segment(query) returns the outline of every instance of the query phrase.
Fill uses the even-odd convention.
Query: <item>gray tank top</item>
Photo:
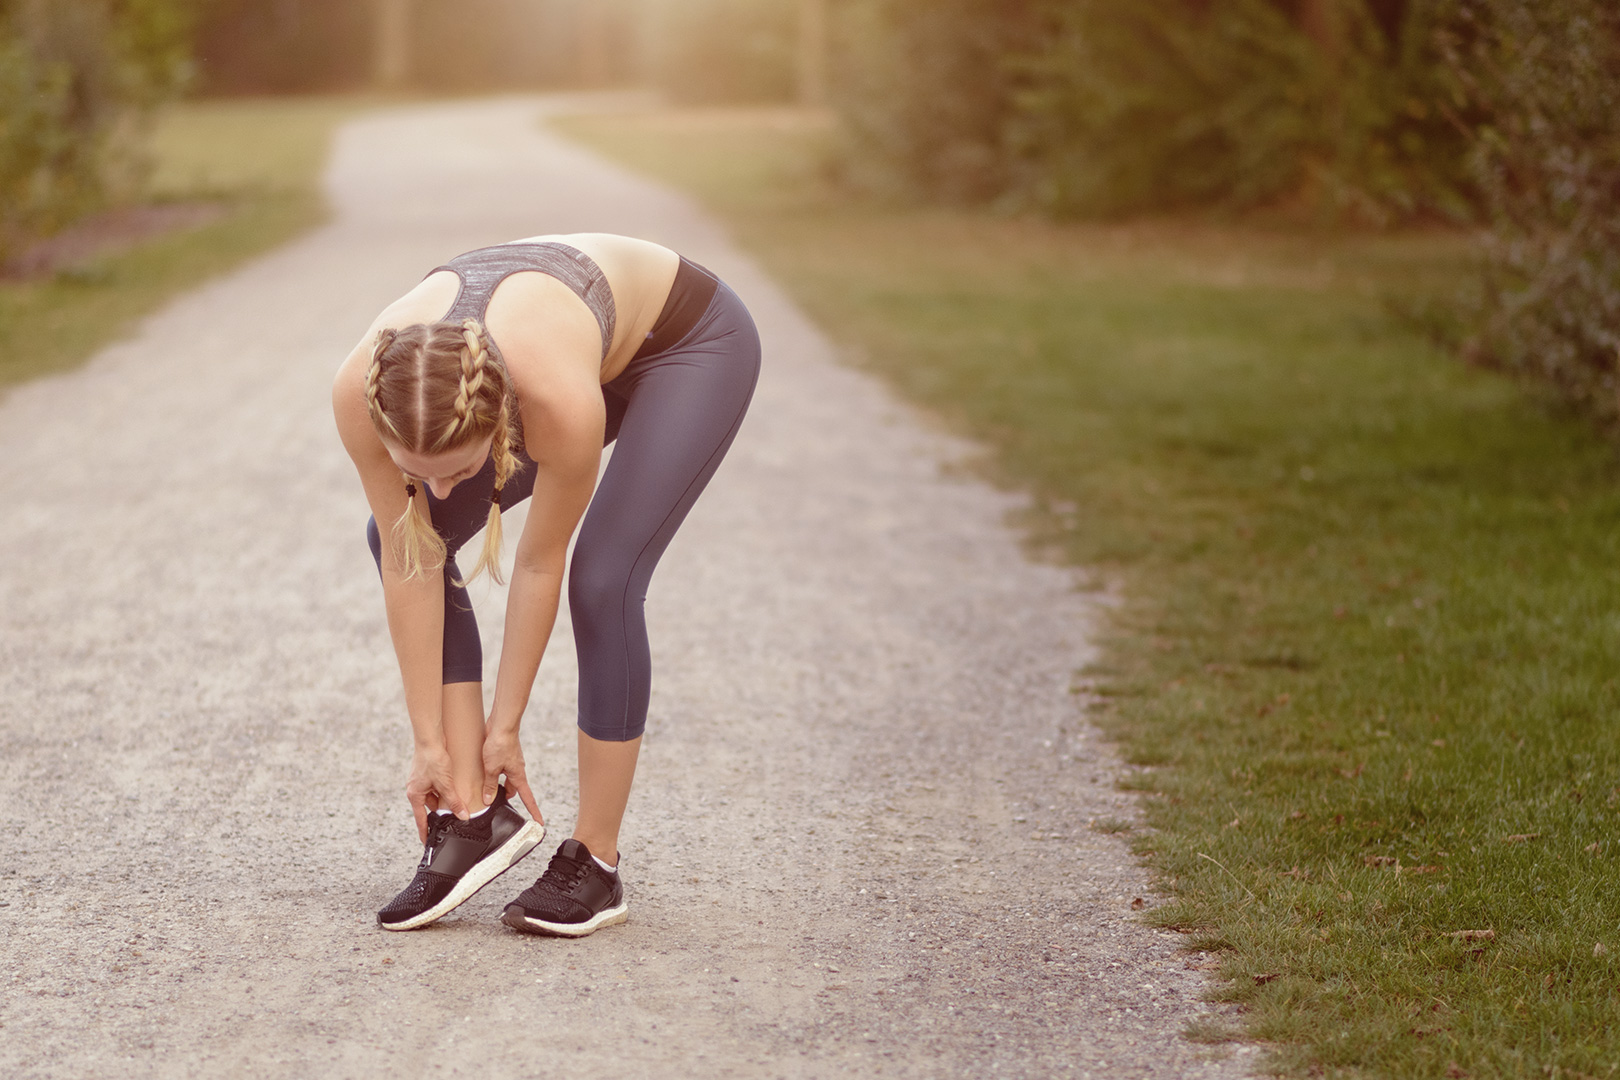
[[[536,271],[552,276],[572,289],[593,313],[601,330],[603,359],[610,350],[616,325],[616,311],[612,292],[600,268],[588,255],[568,245],[556,242],[521,242],[486,247],[460,255],[429,273],[449,270],[457,275],[460,285],[456,299],[442,321],[457,322],[470,316],[484,323],[488,303],[497,286],[507,277],[517,272]]]

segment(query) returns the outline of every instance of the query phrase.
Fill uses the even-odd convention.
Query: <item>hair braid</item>
[[[486,338],[477,320],[469,318],[462,322],[461,331],[463,346],[460,355],[460,376],[456,394],[452,405],[454,416],[437,441],[440,447],[447,447],[460,441],[473,429],[480,426],[479,395],[484,386],[490,354]]]
[[[366,379],[366,397],[374,427],[381,438],[416,453],[433,454],[457,450],[488,437],[495,478],[483,548],[471,574],[456,583],[461,586],[487,569],[498,583],[501,542],[500,490],[521,465],[513,447],[515,433],[513,388],[506,368],[477,319],[467,319],[459,323],[422,324],[380,331]],[[406,477],[408,502],[391,531],[406,578],[444,566],[445,542],[418,508],[414,484]]]
[[[399,331],[389,328],[380,331],[373,349],[372,358],[367,370],[365,388],[368,413],[379,433],[388,435],[397,441],[403,441],[392,419],[388,417],[379,396],[381,392],[384,354],[395,343]]]

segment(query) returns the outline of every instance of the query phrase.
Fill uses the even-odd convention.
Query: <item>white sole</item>
[[[509,918],[510,912],[503,914],[502,921],[517,929],[554,936],[569,937],[582,937],[604,927],[627,922],[627,902],[622,901],[618,906],[604,910],[584,923],[555,923],[524,916],[515,919]]]
[[[444,916],[469,899],[486,885],[526,856],[544,840],[545,828],[532,820],[527,822],[495,852],[474,866],[457,883],[449,894],[437,904],[416,916],[398,923],[378,923],[383,929],[391,931],[407,931],[426,925]]]

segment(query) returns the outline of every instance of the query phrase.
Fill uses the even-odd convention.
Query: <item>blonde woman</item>
[[[440,267],[382,312],[338,372],[332,397],[339,432],[360,476],[373,516],[368,533],[382,580],[387,619],[402,677],[414,748],[406,790],[425,849],[414,880],[377,915],[384,929],[411,930],[442,917],[538,845],[545,833],[519,744],[520,722],[558,610],[570,537],[580,528],[567,584],[580,673],[578,713],[579,812],[573,835],[559,847],[542,877],[504,909],[503,921],[518,930],[576,937],[625,920],[627,907],[618,871],[618,840],[647,713],[651,675],[643,605],[649,580],[663,551],[726,453],[748,407],[760,367],[760,342],[749,314],[733,292],[706,270],[653,243],[604,233],[531,238],[469,252]],[[527,497],[533,502],[516,546],[503,645],[492,703],[486,716],[479,637],[465,583],[482,572],[500,581],[501,512]],[[486,534],[470,574],[462,578],[455,554],[481,528]],[[599,458],[608,443],[617,444],[598,485]],[[508,802],[509,792],[521,798],[529,820]]]

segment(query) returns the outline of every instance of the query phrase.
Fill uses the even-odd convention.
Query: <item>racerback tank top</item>
[[[601,328],[603,359],[611,348],[616,325],[616,311],[612,292],[598,264],[582,251],[562,243],[547,241],[511,243],[482,248],[460,255],[430,272],[449,270],[461,281],[456,299],[442,321],[457,322],[469,316],[485,323],[488,303],[497,286],[509,276],[517,272],[536,271],[557,279],[574,291],[592,312]]]

